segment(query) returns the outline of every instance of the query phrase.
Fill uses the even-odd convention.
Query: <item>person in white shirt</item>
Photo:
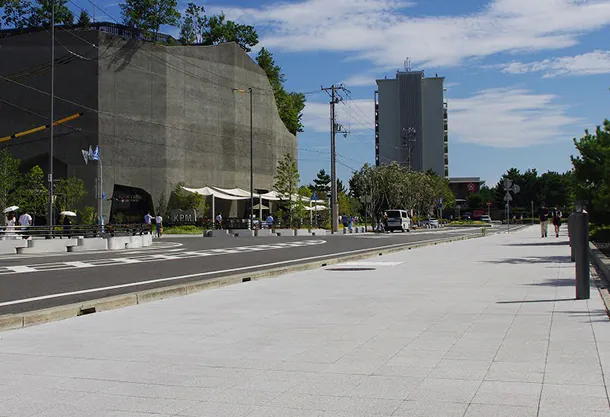
[[[25,210],[23,214],[19,217],[18,222],[21,227],[21,231],[25,234],[28,227],[32,225],[32,218],[29,214],[27,210]],[[29,238],[27,237],[29,236],[24,236],[25,239]]]
[[[155,218],[156,225],[156,229],[157,237],[159,238],[161,235],[162,223],[163,219],[162,216],[158,215]]]
[[[216,220],[216,228],[218,229],[222,229],[222,217],[221,213],[218,213],[215,220]]]

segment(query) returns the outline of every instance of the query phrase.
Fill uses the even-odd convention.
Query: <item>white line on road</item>
[[[4,268],[12,271],[16,273],[22,273],[35,272],[35,270],[26,266],[9,266]]]
[[[364,252],[376,251],[408,246],[408,244],[402,243],[372,248],[308,257],[257,265],[204,272],[150,280],[96,288],[70,292],[60,293],[9,301],[0,303],[0,307],[8,306],[32,302],[85,294],[146,285],[207,276],[226,273],[232,273],[245,271],[262,268],[269,268],[297,262],[313,261],[333,257],[347,255],[352,255]],[[423,241],[413,242],[413,246],[436,241],[442,242],[442,239],[432,239]]]
[[[67,262],[64,262],[64,264],[75,267],[80,268],[84,268],[95,267],[95,265],[89,263],[76,261],[71,261]]]

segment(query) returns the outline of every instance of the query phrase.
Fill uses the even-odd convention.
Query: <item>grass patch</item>
[[[603,242],[610,243],[610,226],[600,226],[592,224],[590,226],[589,236],[591,241],[599,242]]]
[[[468,225],[477,226],[488,225],[488,223],[481,221],[466,220],[462,221],[454,221],[449,223],[449,225],[454,225],[458,226],[463,225]]]
[[[163,228],[163,234],[171,235],[174,234],[183,234],[198,235],[202,235],[204,230],[201,226],[187,225],[180,226],[171,226]]]

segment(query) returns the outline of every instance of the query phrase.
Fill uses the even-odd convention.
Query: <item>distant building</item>
[[[486,182],[478,177],[454,177],[449,179],[449,186],[455,197],[456,201],[456,217],[460,217],[460,210],[467,207],[467,200],[470,195],[479,192],[481,188]]]
[[[449,177],[448,162],[448,138],[447,105],[444,95],[444,77],[424,77],[423,71],[398,71],[395,79],[377,79],[377,90],[375,94],[375,153],[377,166],[396,162],[417,171],[431,170],[443,177]]]

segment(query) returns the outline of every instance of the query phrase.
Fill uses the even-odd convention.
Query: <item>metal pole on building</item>
[[[98,160],[99,170],[99,186],[98,191],[99,195],[98,206],[99,219],[100,231],[104,233],[104,225],[103,204],[104,195],[103,192],[103,168],[102,159],[100,155]],[[99,144],[97,148],[99,150]]]
[[[249,88],[250,102],[250,229],[253,229],[254,197],[253,180],[253,91],[252,87]],[[259,204],[261,204],[260,199],[259,200]]]
[[[54,63],[55,55],[55,32],[54,28],[55,24],[55,0],[52,0],[51,11],[51,67],[50,106],[50,123],[49,158],[49,170],[48,174],[49,192],[49,197],[47,219],[47,224],[50,228],[53,224],[53,178],[54,136],[54,77],[55,67]]]

